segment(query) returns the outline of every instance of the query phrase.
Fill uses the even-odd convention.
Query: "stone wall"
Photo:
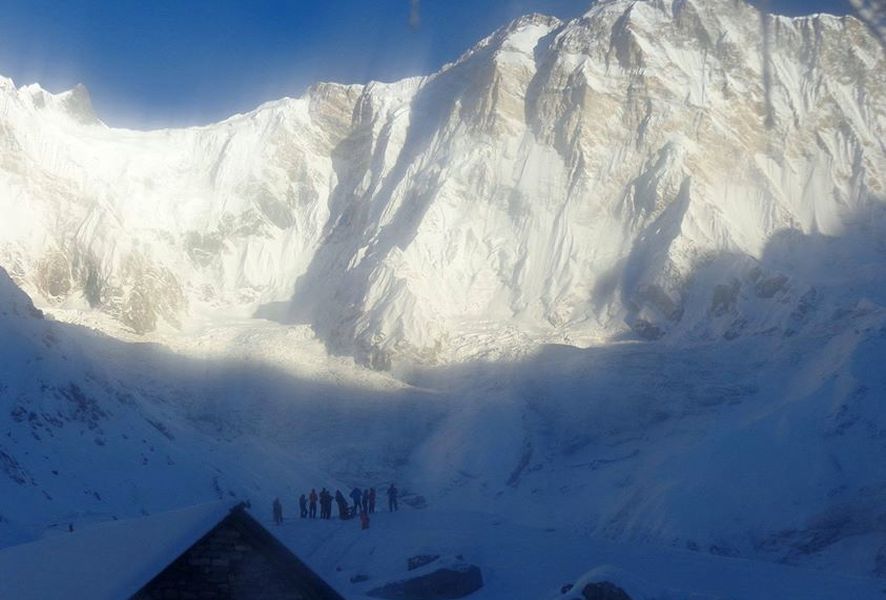
[[[283,567],[270,559],[266,551],[230,519],[227,519],[175,561],[134,596],[132,600],[197,600],[202,599],[297,600],[310,600],[311,595],[299,589],[292,576],[283,572]]]

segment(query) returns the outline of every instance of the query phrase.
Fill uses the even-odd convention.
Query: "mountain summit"
[[[845,287],[881,281],[882,248],[876,245],[886,229],[886,150],[884,146],[886,71],[883,49],[859,20],[821,15],[792,19],[765,15],[740,0],[610,0],[567,23],[539,15],[521,18],[490,36],[436,74],[388,84],[317,84],[303,98],[279,100],[211,126],[146,132],[109,129],[93,117],[84,88],[54,96],[32,86],[0,85],[0,263],[43,303],[99,309],[140,333],[225,315],[256,316],[309,324],[329,349],[383,369],[393,361],[448,362],[483,355],[508,355],[547,341],[580,344],[615,338],[733,338],[761,331],[793,332],[839,307]],[[805,268],[795,240],[812,236],[835,240],[850,231],[869,268],[863,274]]]

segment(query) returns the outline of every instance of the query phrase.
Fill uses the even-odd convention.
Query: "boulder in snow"
[[[586,600],[632,600],[630,596],[621,588],[610,582],[606,581],[591,583],[585,586],[582,591],[582,597]]]
[[[446,600],[463,598],[480,589],[484,585],[481,570],[477,566],[463,563],[436,570],[427,574],[404,580],[393,582],[367,592],[368,596],[390,600]]]

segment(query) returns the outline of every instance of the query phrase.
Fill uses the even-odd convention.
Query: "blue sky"
[[[146,127],[207,123],[249,109],[269,99],[299,94],[314,81],[362,82],[370,79],[389,80],[432,71],[454,58],[493,30],[521,14],[540,12],[565,17],[579,16],[591,3],[587,0],[420,0],[420,26],[409,27],[410,0],[63,0],[0,0],[0,73],[21,84],[37,81],[52,91],[60,91],[82,81],[89,88],[98,114],[109,124]],[[770,10],[784,14],[803,14],[820,11],[844,14],[851,9],[847,0],[769,0]]]

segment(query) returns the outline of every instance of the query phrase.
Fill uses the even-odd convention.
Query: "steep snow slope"
[[[406,460],[440,412],[424,393],[391,391],[391,387],[366,378],[358,389],[345,382],[327,383],[320,379],[307,380],[275,367],[237,357],[197,361],[178,356],[156,345],[122,343],[88,329],[46,320],[0,268],[0,497],[0,546],[40,535],[48,525],[152,512],[213,499],[234,498],[261,500],[318,485],[343,486],[339,478],[356,476],[388,479]],[[395,416],[404,430],[393,436],[389,427]],[[347,423],[360,423],[359,432]]]
[[[859,312],[841,319],[848,329],[792,338],[756,337],[738,341],[730,348],[707,344],[690,349],[632,343],[588,350],[552,346],[534,358],[510,364],[437,374],[436,384],[447,385],[454,397],[465,399],[423,446],[413,474],[414,485],[446,507],[467,511],[480,506],[537,528],[548,527],[623,540],[660,543],[727,556],[769,558],[851,572],[885,575],[886,531],[883,527],[886,469],[882,461],[886,420],[882,405],[886,384],[880,365],[886,356],[886,314]]]
[[[365,379],[311,379],[244,357],[185,359],[156,346],[121,343],[88,330],[43,319],[7,278],[0,280],[0,337],[4,341],[0,366],[0,453],[4,502],[0,544],[35,536],[47,523],[158,510],[228,494],[251,498],[263,507],[275,494],[285,494],[288,506],[305,486],[382,486],[393,479],[431,511],[487,511],[518,526],[566,529],[599,538],[667,545],[735,557],[776,559],[851,573],[884,575],[886,483],[883,398],[886,393],[886,312],[883,308],[886,261],[860,261],[852,234],[846,239],[803,238],[791,252],[828,265],[833,274],[860,271],[871,277],[870,287],[841,287],[841,306],[816,305],[829,316],[794,333],[775,331],[704,344],[626,342],[585,350],[554,345],[521,360],[418,370],[404,375],[413,387]],[[260,344],[276,340],[257,328]],[[439,542],[419,537],[431,549]]]
[[[253,314],[311,326],[328,348],[382,368],[394,361],[452,361],[480,355],[512,355],[545,340],[581,344],[627,334],[655,338],[675,330],[706,338],[734,337],[774,326],[788,329],[783,316],[802,306],[810,287],[757,265],[772,238],[787,231],[834,236],[855,222],[873,223],[868,245],[883,231],[886,97],[884,51],[858,20],[820,15],[795,19],[765,17],[744,3],[727,0],[612,1],[599,3],[582,18],[566,23],[540,15],[523,18],[494,34],[437,74],[391,84],[317,85],[302,98],[281,100],[209,127],[149,132],[109,130],[92,115],[84,88],[54,96],[37,87],[0,83],[0,206],[7,217],[0,226],[0,264],[46,303],[103,309],[137,333]],[[696,274],[725,255],[732,257],[728,270],[696,278]],[[749,316],[737,300],[748,294],[763,300]],[[765,54],[761,23],[767,27],[770,52]]]
[[[184,359],[152,345],[124,344],[81,328],[45,320],[0,270],[0,336],[4,341],[0,375],[0,494],[0,546],[45,534],[48,526],[136,515],[221,497],[250,498],[260,513],[274,495],[281,495],[290,514],[296,495],[311,487],[382,486],[395,479],[405,491],[404,510],[420,507],[422,514],[384,520],[355,545],[353,528],[301,523],[293,533],[292,544],[353,596],[366,586],[347,586],[335,567],[382,576],[414,552],[466,553],[491,576],[487,598],[516,586],[541,591],[609,561],[644,576],[653,588],[740,598],[764,597],[741,577],[764,577],[772,596],[809,585],[811,597],[828,597],[828,590],[880,589],[876,583],[767,567],[743,560],[717,561],[673,552],[673,548],[745,559],[772,559],[860,575],[884,575],[886,484],[883,399],[886,383],[881,365],[886,355],[886,311],[866,299],[825,325],[790,337],[773,333],[696,346],[631,342],[584,350],[559,346],[514,363],[484,363],[412,373],[410,381],[435,393],[384,385],[381,392],[307,380],[252,362]],[[670,564],[675,559],[685,566],[678,576],[662,566],[657,574],[641,566]],[[549,559],[528,569],[527,543]],[[394,546],[383,536],[399,531]]]

